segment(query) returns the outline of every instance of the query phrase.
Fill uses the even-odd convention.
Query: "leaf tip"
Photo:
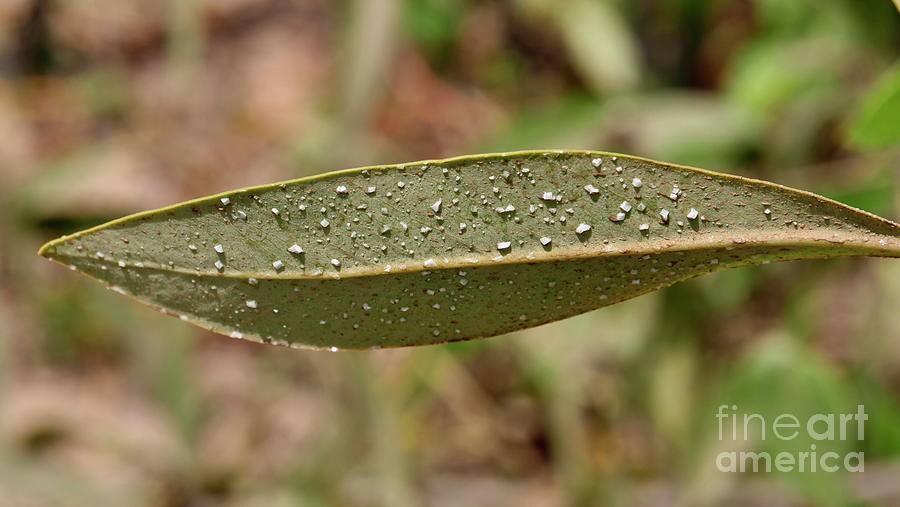
[[[54,247],[54,241],[49,242],[41,246],[37,253],[40,256],[47,258],[51,258],[51,252]]]
[[[63,236],[63,237],[52,240],[48,242],[41,246],[37,253],[40,256],[46,258],[50,260],[56,260],[56,255],[58,247],[62,242],[66,241],[67,236]]]

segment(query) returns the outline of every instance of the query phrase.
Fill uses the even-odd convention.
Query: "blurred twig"
[[[522,340],[523,351],[526,356],[525,362],[540,371],[534,378],[545,408],[552,453],[557,480],[574,505],[584,505],[590,500],[597,483],[590,457],[586,427],[581,416],[584,400],[583,378],[570,373],[574,371],[584,371],[577,367],[580,358],[575,347],[558,347],[545,340]],[[561,325],[570,335],[584,334],[583,320],[568,321]],[[540,336],[537,332],[524,333],[531,336]]]
[[[371,363],[376,358],[354,355],[349,358],[355,373],[366,410],[368,436],[373,447],[371,454],[375,470],[379,475],[381,489],[379,505],[387,507],[411,507],[417,504],[409,475],[402,434],[399,427],[400,423],[398,416],[402,411],[399,406],[397,383],[396,375],[374,375]]]
[[[341,80],[341,108],[336,143],[353,148],[334,150],[337,166],[361,164],[366,158],[368,123],[378,98],[385,90],[389,75],[389,65],[394,52],[400,6],[399,0],[357,0],[353,5],[346,33]]]
[[[178,89],[186,89],[190,86],[196,72],[196,66],[202,50],[204,36],[200,8],[196,0],[169,0],[167,4],[167,49],[171,76],[174,86]]]
[[[203,43],[202,24],[199,7],[195,0],[168,0],[167,7],[168,55],[171,61],[176,64],[184,64],[192,62],[198,57]]]

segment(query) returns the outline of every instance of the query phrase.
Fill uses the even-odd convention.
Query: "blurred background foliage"
[[[900,263],[867,259],[795,262],[719,273],[581,317],[492,340],[416,349],[336,354],[279,349],[224,339],[168,318],[35,257],[37,246],[50,238],[132,212],[251,184],[260,184],[353,166],[526,148],[585,148],[618,151],[760,178],[808,189],[896,220],[900,209],[900,16],[889,0],[90,0],[1,0],[0,16],[0,506],[88,505],[531,506],[582,505],[900,505]],[[764,414],[850,411],[864,403],[870,417],[864,442],[832,442],[834,448],[866,451],[866,473],[724,474],[714,469],[714,455],[724,444],[776,451],[798,442],[717,442],[714,413],[721,402]]]

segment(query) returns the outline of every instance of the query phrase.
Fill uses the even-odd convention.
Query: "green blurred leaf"
[[[847,141],[855,147],[866,150],[879,149],[900,145],[900,65],[896,65],[881,77],[864,97],[856,117],[847,134]]]
[[[574,0],[554,4],[554,11],[565,42],[575,66],[596,92],[605,92],[632,89],[640,82],[642,64],[640,63],[638,46],[628,25],[615,8],[608,1],[584,0]]]
[[[875,213],[886,213],[891,210],[894,198],[897,194],[898,182],[893,175],[894,165],[900,161],[900,157],[885,161],[884,167],[869,177],[854,177],[854,186],[842,185],[838,182],[823,186],[817,186],[816,190],[823,195],[857,208],[869,210]]]
[[[763,182],[609,153],[577,151],[555,151],[484,155],[350,170],[226,193],[128,217],[48,243],[40,252],[147,304],[214,331],[284,345],[343,348],[418,345],[497,335],[554,321],[635,297],[692,277],[726,268],[800,258],[858,255],[900,256],[900,225],[815,195]]]
[[[863,443],[854,439],[814,440],[807,431],[800,431],[795,439],[782,439],[773,433],[772,424],[781,414],[789,414],[798,418],[803,424],[816,414],[837,414],[852,413],[857,410],[858,401],[832,367],[817,354],[792,337],[780,333],[776,333],[767,340],[762,341],[722,377],[719,382],[722,388],[705,410],[705,422],[715,424],[705,432],[725,443],[724,449],[735,450],[746,444],[753,450],[765,451],[774,456],[780,452],[796,453],[809,450],[814,444],[818,453],[835,452],[842,456]],[[816,505],[843,505],[846,501],[846,486],[841,477],[821,470],[771,472],[775,477]],[[735,431],[727,419],[723,425],[713,416],[724,404],[739,420]],[[744,426],[743,414],[760,414],[765,425],[760,424],[758,419]]]
[[[703,166],[711,164],[736,165],[741,156],[758,139],[759,123],[751,114],[713,94],[684,91],[661,91],[615,98],[605,104],[600,140],[603,145],[624,143],[633,151],[649,156],[686,164]]]
[[[522,110],[519,114],[501,134],[487,142],[484,147],[485,151],[509,151],[522,150],[538,144],[549,144],[557,146],[583,145],[591,142],[604,118],[604,104],[592,96],[585,93],[570,93],[549,104],[537,108]]]
[[[820,93],[837,87],[841,63],[846,57],[847,50],[842,41],[824,37],[811,37],[803,39],[786,41],[782,40],[763,40],[754,42],[735,59],[727,84],[729,99],[755,113],[763,116],[776,115],[779,108],[801,97]]]
[[[632,89],[639,84],[643,67],[640,57],[639,45],[627,22],[609,0],[570,0],[562,3],[544,0],[520,0],[518,5],[533,16],[553,20],[558,28],[573,65],[592,90],[598,93],[606,93]]]
[[[404,29],[432,60],[436,60],[441,63],[448,58],[461,19],[463,7],[460,2],[448,0],[409,0],[404,4],[403,19]]]

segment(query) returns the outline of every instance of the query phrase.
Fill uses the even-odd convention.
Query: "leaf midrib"
[[[399,263],[380,263],[371,268],[346,268],[339,272],[324,272],[318,275],[286,271],[282,273],[212,272],[169,267],[145,262],[143,267],[138,267],[129,262],[125,268],[118,267],[118,259],[99,259],[87,255],[66,257],[91,259],[94,263],[106,265],[116,269],[148,270],[194,276],[223,279],[294,280],[334,280],[351,278],[384,276],[427,271],[536,263],[541,262],[574,261],[588,259],[646,254],[670,253],[720,249],[729,247],[746,248],[763,246],[778,247],[821,247],[831,245],[844,251],[865,250],[869,255],[887,257],[900,257],[900,237],[874,236],[876,240],[891,241],[885,245],[872,245],[873,238],[858,237],[843,231],[829,230],[831,237],[789,234],[769,231],[765,234],[752,235],[725,233],[709,233],[701,240],[693,240],[691,244],[674,247],[678,243],[670,238],[605,245],[601,248],[583,249],[563,248],[531,253],[527,255],[512,253],[504,256],[502,260],[496,262],[482,254],[470,257],[456,257],[429,269],[423,266],[424,259]],[[49,259],[64,265],[70,265],[59,259],[42,252]],[[836,239],[834,234],[839,234],[843,239]],[[384,271],[389,264],[392,270]],[[772,239],[784,235],[788,237]]]

